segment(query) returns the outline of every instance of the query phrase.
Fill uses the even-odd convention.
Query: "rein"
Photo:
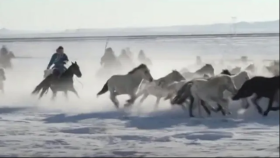
[[[79,80],[76,76],[76,80],[81,84],[82,88],[84,87],[81,81],[79,81]],[[68,70],[70,66],[68,66],[68,63],[68,61],[65,65],[69,67],[67,68],[66,72]],[[73,72],[73,76],[74,78],[74,74]]]
[[[79,80],[76,76],[76,80],[81,84],[82,88],[84,87],[81,81],[79,81]]]

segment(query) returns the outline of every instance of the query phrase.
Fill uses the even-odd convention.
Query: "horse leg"
[[[77,92],[74,87],[72,87],[68,90],[74,93],[77,97],[78,98],[80,98],[79,94]]]
[[[156,97],[156,102],[154,106],[154,109],[157,109],[160,101],[161,97]]]
[[[200,105],[200,98],[196,94],[192,96],[194,97],[194,103],[195,103],[195,105],[196,107],[199,108]],[[200,114],[201,114],[200,111],[199,111],[199,116],[201,116]],[[190,115],[190,117],[193,117],[193,115],[192,116]],[[192,109],[190,109],[191,110],[193,109],[193,106]],[[199,109],[198,110],[199,110]]]
[[[216,105],[220,106],[222,113],[225,117],[226,114],[232,114],[229,112],[228,105],[228,100],[224,98],[221,99],[217,101],[218,104]]]
[[[123,106],[127,107],[131,106],[134,102],[136,98],[136,95],[132,93],[131,95],[130,93],[130,99],[126,101],[128,102]]]
[[[208,116],[211,116],[211,113],[208,107],[206,106],[204,101],[202,100],[201,99],[201,104],[204,109],[207,113]]]
[[[221,111],[222,115],[225,116],[226,114],[225,110],[222,105],[217,103],[217,106],[219,107],[215,108],[211,107],[211,110],[217,113],[217,112]]]
[[[263,115],[263,110],[262,109],[257,102],[258,102],[258,100],[262,97],[257,95],[255,96],[251,99],[251,100],[253,104],[254,104],[257,109],[259,114]]]
[[[66,89],[64,92],[64,95],[67,101],[68,101],[68,91]]]
[[[191,96],[190,98],[189,111],[189,115],[190,117],[194,117],[193,112],[193,105],[195,100],[194,97]],[[183,105],[182,104],[182,106],[183,106]]]
[[[149,94],[146,92],[142,94],[144,95],[143,96],[140,101],[140,104],[142,104],[144,100],[148,97]]]
[[[270,110],[272,110],[273,100],[274,100],[274,96],[273,95],[269,97],[269,101],[268,106],[266,110],[263,114],[263,116],[267,116]]]
[[[56,91],[52,89],[51,89],[53,93],[52,94],[52,98],[51,98],[53,102],[55,100],[57,93],[57,91]]]
[[[223,114],[224,115],[225,115],[225,111],[223,107],[219,104],[217,102],[217,106],[219,107],[215,108],[210,105],[209,104],[211,111],[215,111],[213,112],[218,113],[220,110]]]
[[[39,96],[39,99],[43,98],[42,97],[47,91],[49,87],[45,86],[45,88],[44,86]]]
[[[242,102],[242,106],[244,109],[248,109],[250,105],[249,104],[247,100],[247,98],[242,98],[241,101]],[[245,105],[245,106],[244,107],[244,105]]]
[[[111,100],[114,104],[117,109],[119,108],[119,103],[116,97],[116,93],[115,92],[111,92],[110,90],[110,98]]]

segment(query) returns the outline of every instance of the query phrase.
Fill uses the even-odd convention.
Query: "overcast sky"
[[[279,0],[0,0],[0,26],[8,29],[23,30],[58,30],[84,28],[103,28],[126,27],[138,27],[161,26],[199,24],[224,23],[230,22],[233,16],[238,17],[238,21],[258,21],[275,20],[279,19]]]

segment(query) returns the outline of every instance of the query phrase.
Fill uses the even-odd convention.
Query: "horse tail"
[[[49,88],[51,79],[52,77],[52,75],[47,76],[39,85],[35,86],[37,87],[33,90],[32,94],[36,94],[40,92],[40,90],[44,88],[45,89]]]
[[[178,90],[175,98],[173,98],[173,100],[171,102],[172,105],[176,104],[180,104],[179,105],[183,103],[189,96],[190,98],[191,93],[190,95],[190,88],[193,83],[193,81],[190,81],[186,83],[180,88],[179,92]]]
[[[101,95],[107,92],[108,90],[108,80],[104,85],[100,92],[97,93],[97,96]]]

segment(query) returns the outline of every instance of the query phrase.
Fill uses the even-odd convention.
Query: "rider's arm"
[[[47,67],[48,70],[54,62],[56,58],[56,54],[53,54],[51,58]]]
[[[69,61],[68,57],[65,53],[64,55],[64,61],[67,62]]]

